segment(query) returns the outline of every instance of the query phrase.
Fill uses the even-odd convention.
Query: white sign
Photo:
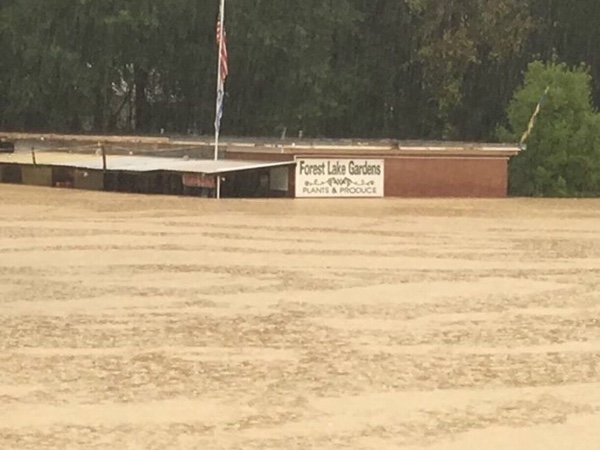
[[[305,197],[384,197],[384,160],[366,159],[307,159],[297,159],[295,185],[296,197],[300,198]]]

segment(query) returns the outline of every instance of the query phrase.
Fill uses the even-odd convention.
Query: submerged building
[[[429,142],[364,142],[332,141],[316,143],[287,143],[256,141],[238,141],[220,145],[218,159],[213,159],[210,142],[166,141],[159,145],[139,143],[135,145],[99,144],[87,147],[72,143],[67,147],[46,144],[41,150],[27,144],[13,153],[0,154],[0,182],[53,187],[154,194],[233,198],[279,197],[296,198],[405,197],[472,197],[495,198],[508,196],[508,161],[519,153],[517,145]]]

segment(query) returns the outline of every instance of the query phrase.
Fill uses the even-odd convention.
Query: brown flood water
[[[463,450],[467,449],[596,450],[600,444],[600,200],[428,200],[224,201],[95,193],[0,185],[0,449],[402,449]]]

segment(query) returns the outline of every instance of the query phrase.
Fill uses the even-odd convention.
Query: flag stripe
[[[221,63],[220,68],[221,82],[224,83],[227,77],[229,72],[228,67],[228,55],[227,46],[226,33],[225,29],[221,26],[220,19],[217,23],[217,44],[220,50]]]

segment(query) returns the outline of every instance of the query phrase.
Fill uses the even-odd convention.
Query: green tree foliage
[[[423,139],[492,140],[498,124],[505,119],[506,108],[515,89],[521,84],[527,64],[538,57],[547,60],[553,55],[573,66],[585,61],[596,82],[592,85],[596,104],[600,103],[599,2],[584,0],[576,8],[558,0],[306,0],[293,2],[281,0],[227,0],[227,23],[231,74],[228,80],[222,130],[227,135],[279,136],[285,129],[290,136],[302,131],[306,137],[345,137]],[[1,0],[0,9],[0,128],[14,130],[157,133],[164,128],[168,133],[195,132],[209,134],[213,130],[216,68],[215,24],[218,0]]]
[[[106,0],[101,2],[93,0],[48,0],[41,2],[33,0],[3,1],[0,5],[0,56],[2,63],[0,74],[0,126],[11,129],[70,131],[119,131],[155,132],[161,128],[180,130],[202,121],[207,122],[213,107],[209,107],[209,97],[214,95],[209,82],[214,80],[214,21],[216,5],[208,11],[196,2],[185,0]]]
[[[429,108],[424,111],[428,113],[427,122],[435,125],[436,135],[451,139],[481,139],[489,129],[490,125],[497,122],[503,111],[495,106],[504,102],[507,94],[512,92],[515,86],[514,68],[521,66],[515,63],[532,30],[527,3],[521,0],[470,0],[441,2],[436,0],[409,0],[411,11],[417,18],[414,32],[421,37],[417,51],[417,60],[423,69],[420,77]]]
[[[510,192],[515,195],[538,196],[581,196],[600,195],[600,117],[593,107],[591,100],[591,77],[586,67],[568,68],[566,64],[551,63],[547,64],[538,61],[529,65],[523,87],[517,91],[508,108],[508,118],[511,131],[501,129],[500,133],[505,140],[515,142],[519,140],[522,132],[526,129],[531,116],[545,89],[549,86],[549,90],[536,121],[532,132],[528,137],[526,150],[510,162]]]

